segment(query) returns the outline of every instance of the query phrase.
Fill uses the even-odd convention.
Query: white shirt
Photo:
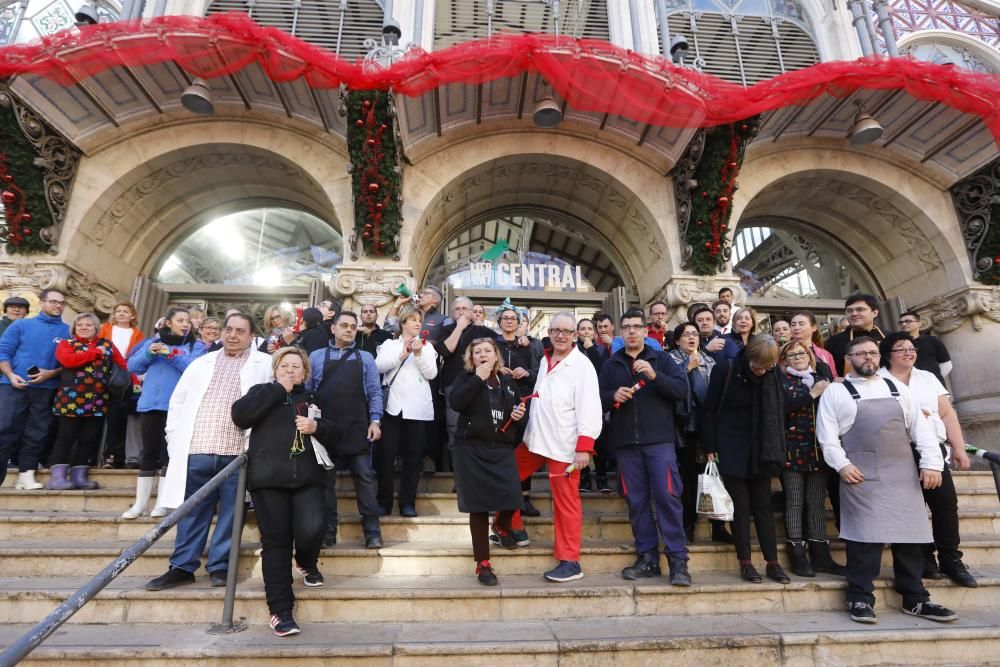
[[[524,439],[529,451],[560,462],[571,463],[575,455],[579,436],[597,439],[602,429],[602,412],[597,373],[590,361],[575,345],[566,357],[549,370],[549,361],[547,357],[542,360],[534,389],[539,396],[531,400],[529,417]]]
[[[405,361],[399,358],[403,348],[403,339],[386,340],[378,347],[375,362],[379,372],[384,374],[383,384],[387,385],[392,382],[385,413],[405,419],[424,421],[432,421],[434,417],[433,399],[429,383],[438,373],[436,352],[433,345],[425,344],[419,356],[410,354]]]
[[[112,342],[114,346],[123,357],[127,357],[128,349],[132,334],[132,328],[123,328],[113,324],[112,329]]]
[[[714,329],[718,332],[723,335],[727,335],[732,333],[732,323],[731,321],[724,326],[715,325]]]
[[[940,396],[946,396],[950,394],[933,373],[915,368],[912,368],[909,383],[905,383],[917,402],[921,410],[929,421],[939,442],[944,442],[947,438],[945,427],[938,410]],[[881,368],[878,373],[883,377],[889,378],[898,385],[904,383],[891,375],[888,369]]]
[[[857,404],[842,383],[832,383],[821,396],[816,417],[817,439],[822,447],[824,459],[829,466],[838,472],[851,463],[847,457],[841,442],[841,436],[852,428],[857,414]],[[921,458],[921,468],[942,471],[944,464],[938,441],[928,421],[921,412],[920,407],[907,386],[900,381],[892,380],[899,393],[898,400],[902,406],[904,419],[911,441],[915,443]],[[850,374],[848,378],[863,400],[891,397],[889,387],[879,374],[869,378],[863,378]]]

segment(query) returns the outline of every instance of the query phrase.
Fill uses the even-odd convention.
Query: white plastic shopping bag
[[[703,473],[699,475],[698,480],[697,513],[710,519],[729,521],[733,520],[734,508],[733,501],[726,490],[718,471],[715,461],[707,463]]]

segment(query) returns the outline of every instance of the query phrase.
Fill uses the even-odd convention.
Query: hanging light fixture
[[[78,25],[94,25],[100,22],[96,7],[92,2],[86,2],[78,9],[74,15],[74,18]]]
[[[858,111],[855,117],[853,125],[848,136],[850,145],[864,145],[872,143],[882,136],[884,129],[874,118],[871,114],[865,111],[861,101],[855,101]]]
[[[199,78],[194,78],[191,84],[183,93],[181,97],[182,106],[193,113],[205,115],[214,113],[214,105],[211,99],[211,95],[206,80]]]
[[[552,98],[547,96],[538,102],[533,112],[532,117],[535,126],[542,128],[551,128],[556,126],[562,121],[562,112],[560,107]]]

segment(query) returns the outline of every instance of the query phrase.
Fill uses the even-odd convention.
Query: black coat
[[[508,419],[514,407],[519,401],[515,385],[510,378],[500,375],[499,379],[503,397],[502,411],[495,421],[493,417],[489,391],[486,383],[475,373],[465,372],[455,379],[448,399],[450,407],[460,414],[455,433],[455,440],[471,444],[501,443],[514,447],[520,443],[523,429],[527,420],[527,416],[518,422],[512,422],[505,432],[498,431]]]
[[[369,352],[373,357],[377,356],[377,348],[384,342],[393,338],[391,333],[376,326],[370,334],[360,327],[356,335],[355,344],[359,349]]]
[[[656,375],[655,379],[650,381],[643,375],[636,375],[632,369],[633,361],[624,348],[613,354],[603,366],[599,376],[600,392],[603,410],[610,413],[607,432],[603,434],[615,448],[637,445],[668,443],[675,441],[674,410],[676,401],[687,399],[688,384],[684,373],[666,353],[644,346],[637,357],[650,363]],[[614,395],[619,387],[633,387],[641,378],[647,383],[634,394],[632,399],[621,404],[618,410],[614,408]]]
[[[869,337],[877,342],[881,342],[884,338],[883,333],[877,327],[870,331],[854,331],[850,328],[827,339],[824,346],[827,351],[832,355],[840,377],[845,377],[845,358],[847,347],[854,338],[864,336]]]
[[[300,334],[297,345],[303,349],[309,354],[317,350],[325,348],[328,344],[330,339],[326,332],[322,328],[322,324],[303,330]]]
[[[233,404],[231,413],[235,425],[242,429],[251,428],[248,452],[247,488],[251,490],[261,488],[296,488],[326,485],[326,470],[317,463],[311,439],[315,437],[328,448],[331,456],[334,448],[330,445],[337,439],[336,428],[322,419],[317,420],[317,432],[312,436],[303,436],[305,451],[290,457],[290,450],[296,434],[295,421],[297,404],[303,417],[307,412],[301,406],[316,402],[315,397],[297,385],[289,395],[277,381],[254,385],[248,393]]]
[[[464,372],[464,353],[473,340],[484,338],[496,339],[496,332],[485,326],[472,324],[462,331],[454,352],[449,351],[444,341],[455,331],[457,324],[452,321],[436,327],[436,332],[431,328],[431,335],[436,337],[434,341],[435,348],[443,362],[439,373],[440,385],[445,388],[451,386],[455,379]]]

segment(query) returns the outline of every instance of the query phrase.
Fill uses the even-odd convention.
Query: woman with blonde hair
[[[468,513],[477,577],[481,584],[489,586],[497,585],[497,578],[489,560],[489,513],[497,512],[495,528],[501,544],[509,550],[517,546],[510,527],[514,511],[521,508],[521,486],[514,451],[521,439],[521,421],[526,411],[518,396],[514,381],[508,376],[501,374],[502,363],[498,346],[493,338],[479,338],[472,341],[466,351],[464,362],[465,372],[457,377],[448,398],[450,407],[459,413],[455,436],[453,459],[459,510]]]
[[[138,315],[134,304],[128,301],[121,301],[114,306],[108,320],[102,323],[97,336],[111,342],[122,357],[126,359],[135,347],[143,341],[143,334],[138,325]],[[104,460],[103,468],[121,468],[125,466],[128,417],[136,413],[137,394],[128,399],[112,403],[108,411],[103,454]]]
[[[264,340],[259,347],[259,351],[272,354],[278,349],[294,345],[298,337],[292,326],[292,316],[279,305],[272,305],[265,311],[263,329],[265,333]]]
[[[825,498],[828,472],[816,434],[815,410],[820,397],[832,380],[828,368],[818,372],[816,360],[808,343],[793,339],[782,347],[780,353],[781,378],[784,395],[785,429],[785,457],[780,474],[785,496],[784,518],[787,546],[792,572],[799,576],[812,577],[817,572],[842,574],[844,569],[832,560],[826,535]]]
[[[736,344],[739,349],[744,349],[749,342],[754,338],[757,332],[757,326],[758,314],[752,307],[746,306],[736,310],[731,319],[732,332],[726,336]]]
[[[303,386],[311,371],[307,354],[298,347],[285,347],[275,352],[271,361],[275,380],[251,387],[247,394],[234,403],[231,411],[234,424],[241,429],[251,429],[248,448],[247,488],[253,500],[255,514],[261,536],[261,552],[266,601],[270,612],[270,626],[277,636],[296,634],[300,631],[292,615],[295,598],[292,589],[293,550],[295,569],[309,588],[321,586],[326,582],[317,567],[325,526],[326,448],[339,436],[337,426],[316,415],[316,398]]]
[[[766,576],[779,583],[790,583],[789,579],[778,562],[774,516],[770,504],[771,480],[777,475],[785,457],[785,435],[782,386],[776,367],[779,356],[779,346],[770,335],[762,334],[752,338],[734,359],[719,361],[712,370],[705,405],[702,447],[709,461],[718,460],[718,468],[726,488],[734,503],[733,535],[741,577],[754,584],[763,581],[751,562],[750,518],[753,517],[759,543],[766,562]]]

